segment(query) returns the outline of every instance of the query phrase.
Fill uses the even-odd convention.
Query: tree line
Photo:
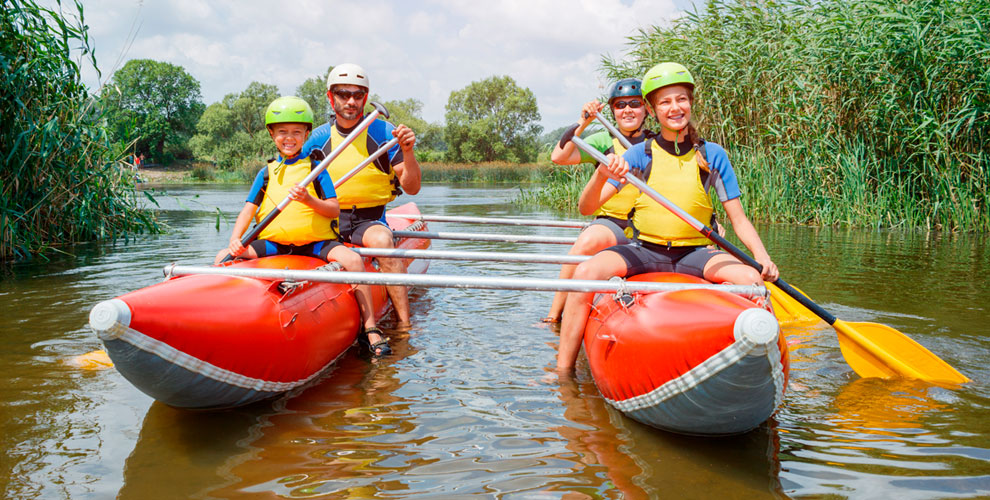
[[[103,88],[100,97],[111,138],[119,145],[132,148],[135,155],[144,155],[146,163],[169,164],[178,160],[197,160],[209,162],[221,169],[231,170],[247,164],[251,165],[275,153],[263,121],[265,108],[281,93],[276,85],[252,81],[243,91],[228,94],[219,101],[206,106],[202,101],[199,82],[179,65],[147,59],[133,59],[123,65]],[[500,161],[518,163],[535,161],[542,145],[540,115],[533,91],[518,85],[510,76],[492,76],[452,92],[446,107],[446,124],[431,123],[422,118],[422,102],[417,99],[385,100],[373,94],[371,100],[381,102],[389,111],[393,123],[404,123],[417,133],[417,154],[421,161],[466,163]],[[325,73],[308,79],[295,88],[295,95],[305,99],[313,109],[317,126],[331,119],[332,110],[326,96],[325,82],[332,66]]]

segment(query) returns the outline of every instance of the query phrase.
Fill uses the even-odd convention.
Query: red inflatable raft
[[[686,290],[680,291],[625,295],[598,295],[585,330],[584,346],[594,380],[608,402],[631,418],[660,429],[684,434],[717,436],[744,433],[757,427],[771,416],[782,401],[788,376],[788,354],[785,340],[769,305],[761,306],[743,297],[718,290]],[[629,280],[687,283],[708,283],[702,279],[675,273],[651,273],[633,277]]]
[[[350,285],[208,275],[193,275],[173,278],[96,305],[90,315],[90,326],[96,330],[117,370],[140,390],[159,401],[175,407],[202,409],[236,407],[275,396],[312,381],[354,343],[360,324],[359,310]],[[320,259],[301,256],[276,256],[228,264],[236,267],[311,270],[328,265]],[[376,319],[380,319],[390,308],[383,286],[372,286]],[[387,218],[393,229],[426,230],[425,224],[404,218]],[[421,249],[429,247],[429,239],[400,239],[396,248]],[[392,209],[389,214],[419,214],[417,207],[411,203]],[[426,272],[426,261],[416,261],[408,265],[410,274]],[[377,271],[369,257],[365,268],[370,272]]]

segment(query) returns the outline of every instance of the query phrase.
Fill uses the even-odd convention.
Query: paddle
[[[861,322],[853,323],[840,320],[781,279],[773,282],[789,296],[832,326],[836,330],[842,353],[850,367],[861,377],[876,377],[887,378],[898,376],[936,382],[962,383],[970,380],[927,349],[897,330],[882,324]],[[762,266],[751,257],[650,187],[642,180],[633,175],[628,175],[623,179],[663,206],[737,259],[762,272]],[[574,144],[601,164],[609,164],[607,157],[577,137],[572,137]]]
[[[376,102],[371,102],[375,109],[366,117],[348,134],[347,138],[334,148],[299,184],[301,186],[307,186],[335,160],[361,133],[371,125],[380,114],[388,118],[389,114],[384,106]],[[293,201],[287,196],[261,221],[250,231],[242,237],[241,244],[246,247],[257,238],[260,233]],[[220,263],[229,262],[234,258],[228,254]],[[352,177],[359,168],[357,168],[347,174]]]

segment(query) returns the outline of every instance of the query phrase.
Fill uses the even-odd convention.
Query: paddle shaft
[[[388,115],[384,108],[380,104],[374,103],[375,109],[336,147],[297,185],[308,186],[319,175],[366,129],[375,121],[380,114]],[[241,244],[246,247],[257,238],[260,233],[269,226],[274,219],[293,201],[287,195],[264,219],[242,237]],[[220,263],[227,262],[234,258],[229,253]],[[349,173],[352,177],[357,172]]]
[[[354,176],[367,166],[376,160],[397,144],[398,144],[398,138],[393,138],[377,150],[371,155],[351,170],[346,173],[334,182],[334,189],[338,188],[348,180]]]
[[[601,113],[596,113],[595,116],[599,121],[611,134],[614,137],[618,140],[626,150],[631,149],[632,145],[628,138],[624,135],[616,128],[603,117]]]
[[[673,213],[679,218],[730,254],[744,263],[762,272],[763,266],[749,255],[731,243],[708,226],[699,221],[655,190],[647,185],[645,181],[633,175],[626,175],[625,180],[655,201]],[[813,312],[829,324],[833,325],[837,318],[796,290],[783,280],[779,278],[774,283],[782,290]],[[577,136],[572,139],[576,146],[590,155],[598,162],[607,165],[609,162],[606,156]]]

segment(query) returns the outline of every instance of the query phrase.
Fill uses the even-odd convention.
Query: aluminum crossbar
[[[403,238],[446,239],[451,240],[501,242],[522,243],[573,244],[578,239],[575,237],[563,237],[532,235],[517,235],[474,233],[446,232],[408,231],[397,230],[392,232],[394,237]]]
[[[472,289],[495,289],[537,291],[596,292],[600,293],[621,291],[636,292],[658,292],[699,289],[718,290],[750,298],[768,296],[765,286],[646,282],[635,282],[618,279],[608,280],[579,280],[447,275],[359,272],[241,268],[229,266],[184,266],[173,264],[162,269],[167,277],[191,275],[219,275],[266,279],[353,284],[386,285]]]
[[[432,250],[392,249],[354,247],[350,249],[363,256],[381,258],[398,258],[448,260],[479,261],[536,263],[551,264],[578,264],[591,258],[591,256],[581,255],[553,255],[530,253],[491,252]]]
[[[427,215],[419,214],[388,214],[389,217],[396,217],[408,219],[432,222],[444,222],[467,223],[520,226],[560,227],[565,228],[582,228],[587,227],[591,223],[580,221],[552,220],[505,218],[498,218],[466,216]]]

